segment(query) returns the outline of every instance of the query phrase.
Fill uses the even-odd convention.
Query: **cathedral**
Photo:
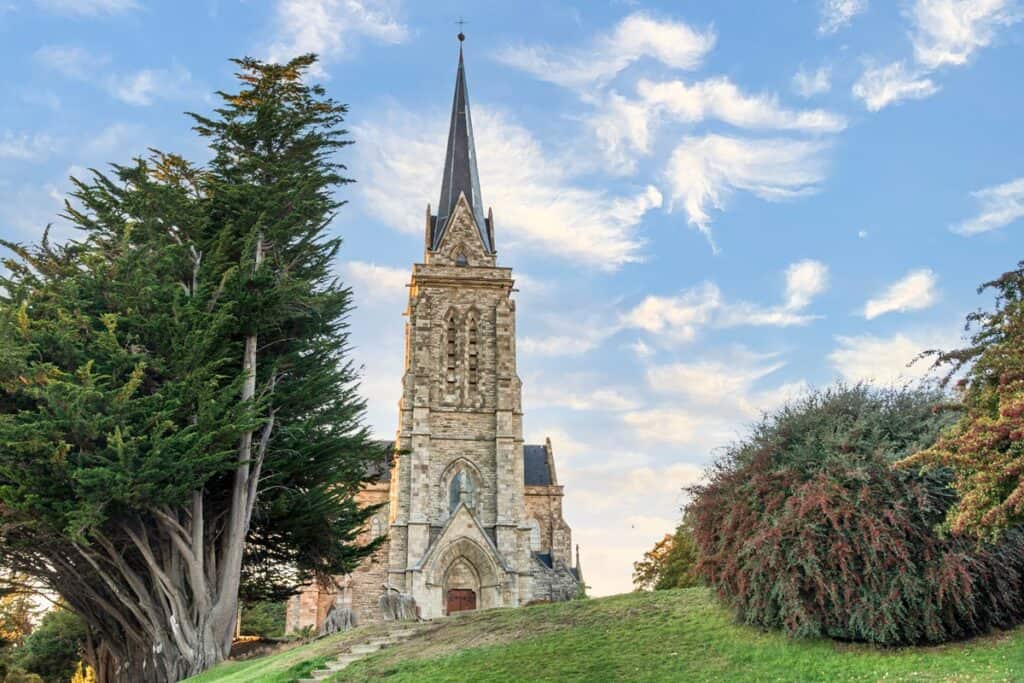
[[[352,574],[336,578],[335,588],[309,586],[288,603],[287,630],[320,629],[331,610],[348,609],[358,624],[381,620],[380,597],[388,592],[412,597],[421,618],[429,619],[465,610],[518,606],[533,602],[567,600],[577,595],[583,586],[578,556],[573,564],[571,530],[562,517],[563,488],[558,482],[551,440],[539,445],[523,444],[521,386],[516,364],[514,281],[511,268],[498,266],[493,213],[483,211],[460,34],[460,50],[440,198],[435,215],[427,206],[423,263],[413,264],[406,315],[405,364],[394,453],[358,495],[362,505],[382,505],[359,541],[386,536],[385,543]]]

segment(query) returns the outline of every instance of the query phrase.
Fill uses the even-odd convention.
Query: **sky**
[[[632,563],[678,523],[685,492],[723,447],[743,436],[760,415],[809,390],[838,380],[902,383],[925,377],[927,364],[906,365],[923,349],[958,345],[966,313],[992,302],[975,289],[1024,258],[1024,3],[1013,0],[794,0],[787,2],[611,1],[215,0],[0,0],[0,181],[0,238],[23,242],[38,240],[48,222],[59,239],[72,233],[58,216],[70,177],[159,148],[202,162],[210,158],[182,112],[210,112],[216,90],[234,88],[230,57],[281,59],[312,51],[322,58],[313,77],[351,109],[346,125],[355,143],[341,156],[355,182],[338,193],[347,202],[330,228],[346,240],[336,268],[356,294],[351,337],[373,431],[385,439],[395,433],[403,358],[404,304],[412,263],[423,260],[423,214],[438,199],[458,50],[456,20],[464,18],[466,65],[484,204],[493,208],[499,264],[512,267],[517,284],[518,368],[523,381],[526,442],[553,441],[565,508],[592,595],[630,591]]]

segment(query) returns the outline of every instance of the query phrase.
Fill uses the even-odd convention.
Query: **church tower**
[[[357,540],[361,544],[386,535],[378,550],[349,575],[334,577],[333,587],[310,584],[289,601],[286,620],[289,633],[309,626],[321,631],[338,621],[367,623],[387,618],[380,608],[382,594],[404,593],[414,598],[420,617],[429,619],[468,609],[524,605],[532,601],[561,601],[577,596],[583,583],[578,561],[572,566],[571,531],[562,516],[563,487],[557,481],[552,443],[523,445],[521,387],[516,368],[514,280],[510,268],[498,266],[493,215],[483,209],[460,33],[460,50],[441,190],[436,214],[426,207],[423,262],[413,265],[405,327],[405,363],[394,457],[375,466],[357,498],[358,504],[380,508]]]
[[[414,596],[424,618],[445,614],[462,601],[476,602],[473,607],[516,606],[532,599],[531,529],[525,512],[521,385],[516,369],[514,284],[511,269],[497,266],[493,214],[484,215],[460,34],[460,51],[440,196],[436,215],[426,208],[424,262],[413,266],[406,323],[406,359],[391,492],[389,584]]]

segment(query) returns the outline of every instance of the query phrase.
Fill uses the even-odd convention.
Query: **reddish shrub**
[[[941,393],[913,390],[873,390],[860,386],[841,387],[811,396],[763,420],[748,439],[731,447],[710,470],[708,483],[693,489],[694,498],[687,511],[700,552],[699,572],[745,623],[783,629],[796,636],[818,635],[886,644],[941,642],[1024,621],[1024,533],[1011,532],[996,546],[943,536],[937,529],[956,498],[949,471],[914,472],[894,469],[891,463],[931,443],[952,417],[932,409],[943,402]]]

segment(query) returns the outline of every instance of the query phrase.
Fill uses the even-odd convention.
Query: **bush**
[[[267,638],[277,638],[283,636],[285,628],[286,610],[286,603],[278,601],[263,601],[244,604],[242,608],[241,621],[241,635],[252,635]]]
[[[696,573],[697,557],[697,548],[690,525],[684,520],[672,535],[666,534],[651,550],[646,552],[642,560],[634,563],[633,582],[637,590],[660,590],[698,586],[700,582]]]
[[[62,683],[71,679],[81,659],[86,637],[86,627],[84,622],[79,616],[64,608],[58,607],[47,612],[16,653],[15,660],[17,667],[40,676],[47,683]]]
[[[927,390],[874,390],[858,385],[816,393],[763,420],[748,439],[732,446],[710,470],[707,484],[691,489],[694,497],[688,509],[700,555],[698,571],[745,623],[783,629],[794,636],[824,636],[884,644],[937,643],[1024,620],[1024,535],[1014,530],[998,545],[978,545],[970,540],[945,538],[935,531],[956,499],[949,470],[939,469],[924,473],[893,469],[892,463],[930,444],[953,417],[942,409],[944,394]]]

